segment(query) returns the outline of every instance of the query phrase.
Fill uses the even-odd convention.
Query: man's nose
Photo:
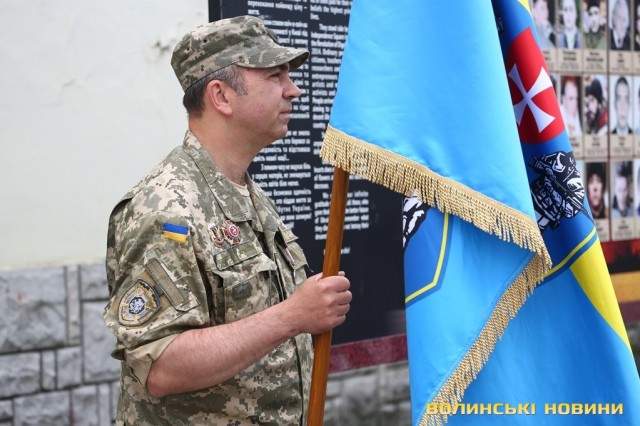
[[[285,97],[289,99],[293,99],[298,97],[302,94],[302,90],[293,82],[289,74],[287,74],[285,93]]]

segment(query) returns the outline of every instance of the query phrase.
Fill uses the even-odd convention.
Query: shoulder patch
[[[140,325],[144,323],[154,315],[159,310],[159,300],[158,296],[152,287],[142,279],[138,279],[134,285],[125,293],[120,302],[118,310],[120,323],[124,325]]]
[[[163,231],[162,235],[166,238],[176,241],[180,243],[186,243],[189,232],[189,228],[185,226],[178,225],[170,223],[164,223],[162,227]]]

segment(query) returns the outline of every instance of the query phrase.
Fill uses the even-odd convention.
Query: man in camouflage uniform
[[[109,220],[107,264],[110,299],[104,318],[118,339],[113,355],[122,361],[121,390],[116,424],[123,425],[299,425],[305,422],[312,361],[311,336],[344,322],[351,298],[346,277],[306,277],[306,259],[292,232],[285,226],[271,201],[245,172],[258,151],[286,134],[293,101],[301,92],[289,78],[289,69],[300,66],[308,56],[308,51],[278,46],[275,35],[256,17],[237,17],[197,27],[176,45],[171,63],[185,92],[183,102],[189,114],[189,127],[182,146],[175,149],[116,205]]]

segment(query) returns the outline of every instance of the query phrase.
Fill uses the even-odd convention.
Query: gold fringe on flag
[[[444,213],[449,213],[473,224],[480,229],[505,241],[514,243],[523,248],[548,258],[548,254],[536,222],[524,213],[496,201],[453,180],[440,176],[423,165],[397,154],[356,138],[329,126],[326,131],[320,154],[323,160],[352,174],[360,176],[407,196],[417,196],[420,200]]]
[[[477,339],[430,403],[445,403],[452,407],[461,401],[466,389],[482,369],[510,321],[516,314],[538,283],[542,281],[551,266],[551,261],[537,224],[534,220],[522,212],[498,202],[462,184],[439,175],[421,164],[347,134],[329,126],[319,155],[327,162],[352,174],[358,175],[407,196],[417,196],[420,200],[444,213],[452,214],[474,225],[478,228],[505,241],[513,243],[536,254],[501,297]],[[425,410],[419,425],[443,425],[449,416],[442,413],[430,414]]]
[[[445,382],[431,402],[437,406],[443,402],[453,409],[456,403],[461,401],[465,391],[471,382],[475,379],[493,351],[497,342],[503,334],[510,320],[514,318],[518,311],[544,275],[548,268],[543,257],[534,256],[522,272],[501,296],[489,318],[476,340],[462,359],[454,371]],[[446,423],[448,414],[443,413],[444,410],[431,414],[426,409],[419,422],[419,426],[440,426]]]

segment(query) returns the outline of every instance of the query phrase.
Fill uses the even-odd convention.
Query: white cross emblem
[[[521,101],[514,105],[514,109],[518,125],[520,125],[522,118],[527,107],[530,109],[534,117],[539,134],[556,119],[555,117],[547,113],[537,106],[533,100],[536,95],[545,90],[553,86],[550,78],[544,67],[540,67],[540,72],[533,86],[527,91],[525,88],[515,63],[508,74],[509,78],[513,81],[523,97]]]

